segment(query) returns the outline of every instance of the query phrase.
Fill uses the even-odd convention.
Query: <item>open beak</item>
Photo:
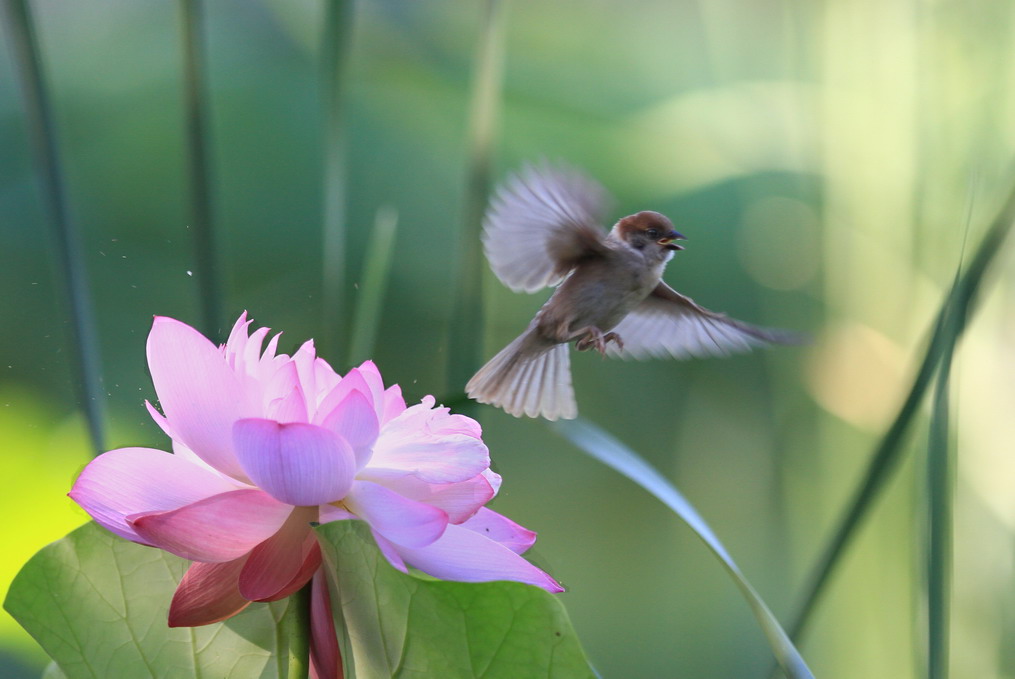
[[[663,246],[667,249],[675,251],[684,249],[684,247],[673,242],[676,240],[686,240],[686,237],[672,229],[666,236],[658,240],[657,243]]]

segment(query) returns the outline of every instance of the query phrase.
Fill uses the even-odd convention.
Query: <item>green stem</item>
[[[283,619],[288,629],[288,664],[287,679],[308,679],[310,668],[310,646],[311,624],[310,614],[312,583],[308,582],[304,587],[290,597],[290,608]]]
[[[394,208],[386,206],[378,210],[364,260],[362,282],[358,290],[358,299],[354,310],[349,358],[351,364],[355,365],[372,357],[376,338],[380,324],[385,293],[394,257],[395,237],[398,215]]]
[[[321,96],[322,100],[324,160],[323,184],[322,245],[322,329],[320,341],[323,352],[338,359],[345,358],[348,297],[346,263],[346,171],[345,96],[346,64],[351,40],[354,5],[353,0],[328,0],[325,11],[321,55]]]
[[[38,166],[42,192],[50,208],[56,255],[55,272],[70,318],[68,329],[79,400],[85,414],[92,446],[96,454],[104,451],[103,411],[104,397],[100,366],[100,355],[93,308],[80,237],[69,207],[53,116],[40,59],[39,49],[29,5],[25,0],[4,0],[2,6],[4,18],[25,100],[26,122]]]
[[[221,339],[221,305],[222,295],[217,263],[217,247],[212,214],[208,108],[203,72],[202,28],[203,24],[200,0],[181,0],[184,68],[183,73],[188,176],[191,204],[191,227],[193,234],[194,261],[200,293],[203,329],[207,337]]]
[[[498,114],[503,66],[504,38],[503,1],[487,0],[484,27],[478,43],[472,86],[472,95],[469,119],[468,161],[458,262],[457,283],[449,337],[448,387],[451,392],[460,392],[482,360],[482,279],[481,226],[490,186],[492,152]]]

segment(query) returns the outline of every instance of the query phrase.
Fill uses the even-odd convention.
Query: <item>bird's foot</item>
[[[616,344],[618,349],[622,351],[624,347],[623,341],[619,335],[615,332],[612,331],[604,335],[603,339],[604,345],[612,341]]]
[[[623,343],[619,335],[613,331],[605,334],[599,329],[593,326],[590,326],[584,330],[585,335],[576,342],[575,347],[578,351],[585,351],[593,348],[605,357],[606,353],[606,345],[612,341],[616,343],[620,349],[623,349]]]

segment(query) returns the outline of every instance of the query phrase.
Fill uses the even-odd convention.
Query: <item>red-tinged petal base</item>
[[[330,597],[325,574],[320,570],[313,576],[311,598],[311,672],[320,679],[343,679],[341,660],[330,603]]]
[[[319,569],[322,562],[321,552],[314,533],[310,531],[304,543],[304,550],[310,545],[309,550],[300,569],[290,582],[277,593],[265,599],[258,601],[276,601],[291,595],[301,589]]]
[[[294,581],[298,581],[307,559],[315,552],[316,540],[309,523],[318,520],[318,507],[297,507],[277,533],[253,548],[239,577],[239,590],[248,600],[272,600],[282,591],[291,588],[293,592],[309,580],[313,572],[306,573],[304,578],[293,587]]]
[[[238,584],[239,575],[248,557],[244,556],[233,561],[222,563],[195,563],[188,569],[175,593],[170,607],[168,623],[170,627],[200,626],[222,621],[242,611],[251,602],[240,594]]]

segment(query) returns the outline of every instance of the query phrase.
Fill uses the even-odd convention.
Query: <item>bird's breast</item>
[[[639,305],[658,283],[659,275],[648,267],[631,265],[626,263],[599,263],[593,266],[579,267],[557,289],[554,294],[539,312],[537,323],[547,336],[554,336],[560,341],[566,341],[561,336],[578,333],[588,326],[593,326],[605,332],[613,328],[632,310]]]

